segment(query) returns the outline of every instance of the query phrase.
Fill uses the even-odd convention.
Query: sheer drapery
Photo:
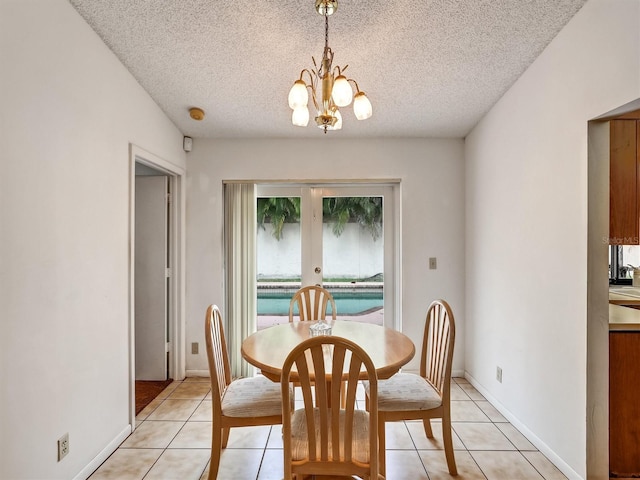
[[[256,330],[256,201],[255,184],[228,183],[224,185],[225,235],[226,305],[226,330],[232,376],[251,376],[252,369],[247,362],[241,359],[241,341]]]

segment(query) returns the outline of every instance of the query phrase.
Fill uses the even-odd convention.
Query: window
[[[632,283],[633,271],[634,268],[640,268],[640,246],[634,245],[611,245],[609,249],[609,283],[617,285],[629,285]]]

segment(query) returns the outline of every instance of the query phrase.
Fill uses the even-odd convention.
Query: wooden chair
[[[335,476],[346,476],[355,475],[367,479],[378,480],[377,383],[377,377],[374,365],[364,350],[348,339],[332,336],[320,336],[307,339],[291,351],[283,365],[281,380],[283,404],[284,479],[303,478],[308,475]],[[363,368],[368,372],[371,407],[368,411],[356,409],[356,390],[360,373]],[[305,408],[292,411],[289,386],[292,370],[297,371]],[[332,378],[341,379],[343,372],[348,372],[345,408],[331,408],[339,405],[341,381],[332,381]]]
[[[299,318],[300,321],[314,320],[324,320],[326,317],[327,304],[330,304],[332,319],[336,320],[336,306],[333,297],[329,291],[319,286],[307,286],[299,289],[291,299],[289,311],[289,321],[292,322],[294,318],[294,307],[298,306]]]
[[[385,475],[385,422],[407,420],[422,419],[427,438],[433,438],[430,419],[441,417],[445,455],[450,475],[457,475],[452,439],[450,405],[450,387],[452,362],[455,339],[455,322],[450,306],[443,300],[435,300],[429,307],[427,312],[421,353],[420,374],[399,373],[386,380],[380,380],[378,387],[379,455],[380,473]],[[371,408],[376,399],[369,394],[370,388],[365,381],[367,408]]]
[[[226,447],[231,427],[282,424],[282,401],[280,385],[261,376],[231,380],[229,362],[220,309],[214,304],[207,308],[205,323],[205,334],[208,362],[211,381],[212,403],[212,437],[210,466],[208,479],[213,480],[217,478],[221,453],[222,449]]]

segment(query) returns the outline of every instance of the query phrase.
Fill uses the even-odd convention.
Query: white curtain
[[[241,358],[241,341],[255,331],[257,314],[256,301],[256,202],[255,184],[227,183],[224,185],[225,235],[226,302],[225,329],[232,375],[246,377],[252,375],[253,370],[247,362]]]

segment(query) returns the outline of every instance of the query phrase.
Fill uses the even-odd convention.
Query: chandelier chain
[[[325,51],[328,47],[328,27],[329,29],[328,22],[328,16],[325,11]]]

